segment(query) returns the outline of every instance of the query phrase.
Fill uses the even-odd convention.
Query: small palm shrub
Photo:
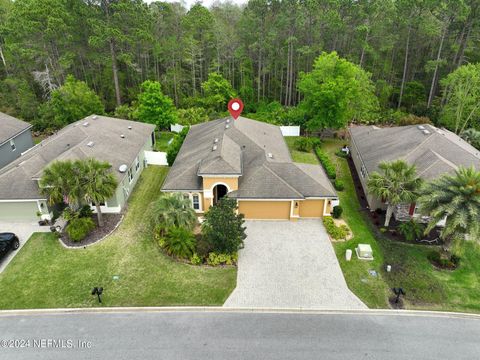
[[[92,219],[88,217],[82,218],[75,218],[70,221],[67,226],[65,230],[69,237],[73,242],[78,242],[82,240],[95,228],[95,224]]]
[[[425,226],[413,220],[409,220],[411,221],[400,223],[402,224],[398,225],[397,229],[404,237],[407,241],[412,242],[420,238],[423,234],[425,230]]]
[[[190,231],[185,228],[181,227],[172,227],[167,230],[166,236],[158,243],[163,247],[168,254],[181,258],[190,259],[194,254],[196,245],[196,241],[193,235]]]

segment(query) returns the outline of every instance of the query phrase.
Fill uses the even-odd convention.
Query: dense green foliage
[[[164,129],[169,130],[171,124],[175,124],[177,121],[177,112],[172,100],[167,96],[165,96],[162,92],[160,83],[156,81],[146,81],[141,84],[141,91],[138,96],[136,108],[133,115],[140,120],[140,121],[157,125],[158,129]]]
[[[82,240],[95,228],[95,224],[91,218],[85,217],[79,217],[71,220],[66,227],[66,232],[71,241],[78,242]]]
[[[351,120],[365,121],[374,120],[378,109],[378,101],[375,95],[375,88],[373,83],[370,79],[371,75],[366,72],[359,66],[339,57],[335,51],[331,53],[323,53],[314,61],[312,72],[300,74],[299,89],[304,96],[299,106],[304,109],[308,120],[307,125],[310,130],[329,128],[339,129],[345,127]]]
[[[344,225],[337,226],[332,218],[333,217],[329,217],[325,216],[327,217],[323,217],[323,223],[325,227],[327,232],[333,239],[337,240],[346,239],[347,236],[349,232],[347,227]]]
[[[338,127],[353,119],[360,120],[394,122],[411,112],[418,116],[428,116],[437,125],[440,120],[455,131],[457,117],[464,123],[472,109],[470,105],[457,113],[466,90],[455,85],[480,62],[480,8],[477,1],[426,1],[380,0],[353,2],[317,0],[311,1],[281,1],[251,0],[243,7],[230,3],[215,3],[209,10],[198,3],[187,10],[180,3],[144,2],[139,0],[93,1],[69,0],[2,0],[0,8],[0,110],[30,121],[40,119],[41,128],[52,128],[55,116],[43,106],[71,75],[87,84],[100,98],[107,112],[130,118],[142,83],[148,80],[160,82],[163,94],[172,99],[176,107],[184,109],[208,105],[209,111],[224,112],[225,98],[237,93],[245,102],[245,112],[256,118],[275,123],[305,125],[308,120],[310,128],[329,126]],[[465,127],[479,128],[478,117],[472,116]],[[206,117],[192,111],[186,117],[197,121]],[[445,80],[455,69],[459,74]],[[374,115],[377,101],[381,111]],[[77,116],[76,108],[70,118]],[[373,90],[379,101],[371,95]]]
[[[152,205],[152,209],[151,213],[152,219],[155,225],[162,230],[163,234],[167,229],[175,227],[181,227],[190,230],[192,230],[197,220],[195,212],[192,207],[189,199],[180,193],[166,193],[157,199]]]
[[[331,179],[335,179],[336,177],[336,170],[334,165],[331,161],[329,157],[326,152],[325,152],[319,147],[315,148],[315,152],[319,159],[329,178]]]
[[[191,231],[183,227],[172,227],[168,228],[165,236],[161,241],[161,245],[169,255],[172,255],[180,258],[189,259],[193,256],[196,246],[196,242],[194,237]]]
[[[372,194],[383,200],[387,205],[387,210],[385,222],[385,226],[388,226],[395,206],[404,203],[411,203],[416,199],[418,191],[423,181],[416,175],[416,166],[407,164],[403,159],[390,162],[383,162],[379,164],[380,173],[374,172],[370,175],[367,183],[368,191]]]
[[[209,209],[205,214],[205,220],[202,224],[202,232],[205,239],[208,242],[213,246],[213,250],[218,253],[233,254],[243,247],[243,241],[246,237],[244,223],[243,214],[236,214],[237,204],[236,199],[223,198],[215,205],[209,208]]]
[[[399,224],[397,228],[400,233],[401,234],[402,234],[407,241],[412,242],[416,240],[417,239],[421,239],[424,234],[425,226],[419,223],[413,219],[409,221],[403,222]]]
[[[422,189],[421,196],[418,200],[421,212],[429,215],[431,219],[427,227],[426,231],[431,231],[436,225],[440,221],[446,217],[446,223],[441,232],[441,236],[448,244],[452,241],[464,241],[466,238],[478,241],[480,237],[480,172],[472,168],[461,168],[457,170],[454,175],[446,174],[425,185]]]
[[[172,142],[168,145],[167,152],[167,161],[170,167],[171,166],[172,166],[183,143],[187,135],[189,130],[189,126],[185,126],[180,133],[176,134]]]

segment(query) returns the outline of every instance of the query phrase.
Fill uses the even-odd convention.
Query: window
[[[135,172],[139,172],[138,171],[140,167],[140,163],[138,157],[135,159]]]
[[[196,210],[200,210],[200,199],[198,194],[194,194],[192,197],[192,204],[194,209]]]
[[[15,151],[16,150],[16,146],[15,145],[14,140],[10,140],[10,143],[12,151]]]
[[[131,167],[128,171],[128,177],[130,184],[133,180],[133,173]]]
[[[365,178],[367,174],[367,171],[364,165],[362,165],[361,170],[361,174],[363,178]]]

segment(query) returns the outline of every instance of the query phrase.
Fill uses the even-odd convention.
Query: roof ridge
[[[277,174],[270,168],[269,167],[267,162],[262,163],[262,167],[264,167],[288,187],[303,198],[304,198],[304,195],[302,194],[295,188],[281,177]],[[288,162],[287,164],[289,164]]]
[[[416,151],[423,145],[431,140],[435,136],[427,136],[425,140],[422,141],[409,152],[403,156],[405,157],[406,158],[407,158]]]

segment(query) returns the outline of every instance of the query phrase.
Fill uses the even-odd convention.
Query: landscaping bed
[[[69,238],[67,233],[64,231],[59,238],[62,243],[68,247],[82,247],[86,246],[91,245],[103,239],[113,231],[119,224],[123,217],[123,214],[103,214],[104,225],[101,227],[98,226],[98,220],[97,215],[92,215],[92,219],[96,227],[82,240],[78,242],[73,241]]]

